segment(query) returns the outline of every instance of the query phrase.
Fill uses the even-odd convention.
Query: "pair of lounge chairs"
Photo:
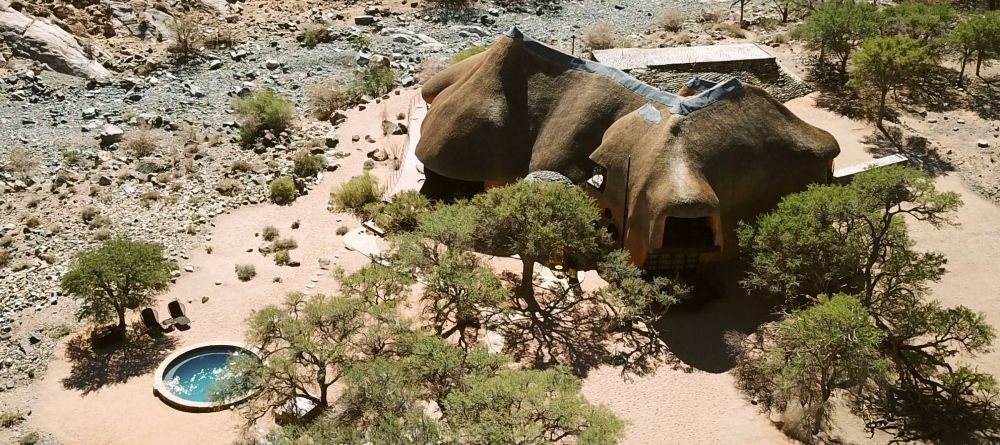
[[[151,333],[160,333],[170,331],[176,326],[178,330],[186,330],[190,328],[190,320],[186,315],[185,309],[183,304],[177,300],[172,300],[167,306],[170,314],[170,318],[160,321],[159,317],[155,309],[151,308],[144,308],[141,312],[141,317],[144,324]]]

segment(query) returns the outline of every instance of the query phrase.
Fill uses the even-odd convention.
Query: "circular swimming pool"
[[[212,342],[214,343],[196,345],[176,352],[163,361],[154,376],[154,391],[163,401],[176,408],[189,411],[212,411],[224,408],[244,400],[247,395],[237,398],[218,401],[211,398],[212,391],[217,379],[228,376],[225,366],[230,358],[243,354],[255,354],[238,343],[232,342]]]

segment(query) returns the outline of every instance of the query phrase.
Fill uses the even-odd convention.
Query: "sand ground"
[[[177,297],[187,304],[193,327],[188,331],[168,334],[177,341],[169,349],[203,341],[242,339],[243,322],[253,309],[278,302],[287,291],[331,291],[335,283],[330,273],[319,269],[317,260],[322,257],[351,270],[369,261],[363,255],[345,251],[340,238],[332,233],[339,226],[357,227],[359,222],[346,215],[326,211],[329,189],[359,172],[366,152],[376,145],[349,142],[351,134],[380,136],[377,106],[364,111],[351,111],[347,123],[338,131],[351,156],[342,160],[340,170],[326,175],[320,185],[288,207],[265,204],[246,207],[218,217],[211,235],[212,255],[199,248],[190,258],[197,271],[184,274],[161,300],[161,315],[168,300]],[[754,325],[746,319],[760,318],[767,312],[732,294],[695,307],[682,308],[668,319],[666,329],[680,360],[679,366],[661,368],[656,374],[624,381],[616,368],[604,367],[593,370],[584,381],[584,393],[590,400],[606,404],[628,423],[624,444],[771,444],[792,443],[734,389],[733,380],[719,360],[722,328],[730,327],[748,332]],[[236,437],[237,416],[233,413],[191,414],[171,409],[153,396],[151,371],[88,391],[79,389],[82,385],[64,347],[59,346],[47,370],[35,384],[29,425],[52,434],[65,444],[227,444]],[[919,223],[910,227],[919,247],[948,254],[950,273],[934,287],[934,295],[948,305],[963,304],[985,312],[993,325],[1000,325],[1000,286],[996,279],[1000,249],[1000,209],[971,192],[953,175],[938,179],[941,189],[960,191],[966,203],[956,218],[962,225],[937,230]],[[802,119],[833,133],[843,149],[836,166],[841,167],[870,159],[860,139],[872,131],[869,126],[814,107],[812,96],[794,100],[787,105]],[[261,240],[253,235],[266,225],[273,225],[300,241],[292,256],[303,263],[299,268],[278,267],[255,251]],[[232,268],[238,263],[254,263],[259,276],[247,283],[238,282]],[[981,369],[1000,375],[1000,354],[995,352],[974,359]],[[413,91],[388,100],[390,116],[405,109]],[[867,441],[855,427],[840,432],[849,440]],[[390,175],[390,167],[381,164],[375,172],[382,177]],[[297,231],[289,228],[295,219],[303,223]],[[209,296],[209,302],[201,304],[201,296]],[[278,275],[282,283],[271,282]]]

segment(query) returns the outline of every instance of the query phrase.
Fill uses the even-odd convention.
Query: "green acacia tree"
[[[1000,409],[994,377],[952,362],[959,353],[974,354],[987,351],[996,334],[983,315],[963,306],[947,308],[927,298],[929,284],[941,280],[946,260],[940,253],[916,251],[906,229],[905,217],[939,226],[950,222],[950,215],[962,204],[957,193],[937,191],[931,177],[911,168],[894,165],[863,172],[848,186],[811,186],[807,191],[784,198],[776,210],[759,218],[755,226],[742,225],[739,232],[740,245],[751,263],[743,285],[787,296],[792,307],[814,301],[819,294],[845,293],[856,296],[884,336],[878,351],[892,363],[892,379],[869,382],[854,409],[874,429],[886,430],[905,440],[920,438],[945,438],[953,443],[969,443],[996,435]]]
[[[307,399],[323,410],[329,409],[334,401],[331,388],[344,377],[354,364],[370,360],[392,349],[408,327],[396,314],[393,304],[374,305],[357,297],[317,294],[308,297],[299,292],[288,293],[282,305],[270,305],[253,312],[249,320],[246,335],[247,343],[257,347],[259,357],[241,356],[228,364],[228,378],[218,380],[213,397],[222,401],[249,392],[250,396],[242,408],[244,416],[250,424],[299,398]]]
[[[75,296],[80,300],[79,317],[89,319],[96,323],[104,323],[117,318],[117,333],[124,337],[126,326],[125,314],[127,310],[150,304],[153,300],[155,292],[166,287],[170,280],[170,274],[176,265],[164,258],[162,244],[139,242],[121,238],[107,241],[98,247],[79,252],[70,263],[69,269],[61,279],[60,286],[66,292]]]
[[[779,323],[761,328],[752,340],[735,345],[737,366],[734,371],[738,385],[767,411],[784,412],[791,403],[799,403],[807,413],[796,427],[810,435],[817,433],[828,419],[830,402],[836,390],[859,392],[870,379],[881,381],[889,378],[890,363],[880,354],[879,347],[885,334],[874,325],[865,307],[855,297],[839,294],[832,296],[820,296],[815,305],[795,312]]]
[[[882,12],[882,21],[881,32],[883,36],[902,35],[918,41],[925,45],[931,45],[934,39],[942,37],[956,20],[956,13],[950,6],[942,4],[929,4],[916,1],[907,1],[885,8]]]
[[[901,36],[891,36],[889,37],[874,37],[865,41],[851,59],[852,63],[849,69],[849,86],[870,102],[874,103],[874,119],[878,128],[884,131],[883,124],[888,94],[901,86],[909,84],[918,78],[929,61],[927,48],[917,40]]]
[[[849,1],[839,1],[837,2],[824,2],[817,7],[793,33],[798,38],[804,40],[809,48],[820,52],[819,59],[823,62],[828,54],[832,54],[838,62],[839,71],[842,75],[847,73],[847,64],[855,48],[865,39],[877,33],[878,14],[876,9],[871,5],[866,3]]]
[[[536,181],[520,181],[507,186],[490,189],[472,199],[471,205],[477,208],[479,215],[475,238],[491,252],[501,252],[519,255],[522,263],[521,281],[516,291],[517,296],[522,299],[528,312],[538,312],[541,308],[534,294],[534,262],[545,262],[557,255],[570,259],[599,258],[608,250],[610,239],[607,232],[598,226],[599,213],[592,199],[582,189],[561,184]]]

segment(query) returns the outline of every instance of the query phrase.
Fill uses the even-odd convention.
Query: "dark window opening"
[[[710,217],[687,218],[675,217],[667,217],[665,222],[662,249],[671,249],[710,248],[715,247],[714,234],[712,227],[712,222]]]

